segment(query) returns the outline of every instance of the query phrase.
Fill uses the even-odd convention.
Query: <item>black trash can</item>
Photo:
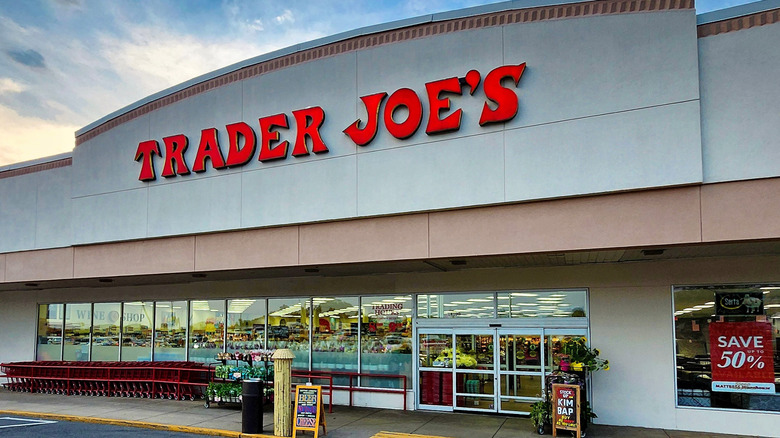
[[[242,433],[258,434],[263,432],[263,382],[258,379],[243,380],[242,387]]]

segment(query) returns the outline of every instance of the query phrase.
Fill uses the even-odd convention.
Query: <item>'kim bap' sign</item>
[[[184,154],[190,146],[190,139],[183,133],[162,138],[162,145],[155,139],[140,142],[134,158],[141,163],[139,181],[153,181],[158,177],[154,162],[162,160],[162,176],[166,178],[204,172],[209,168],[222,169],[243,166],[253,160],[264,162],[287,159],[289,155],[296,157],[326,153],[329,149],[320,131],[327,115],[322,107],[315,106],[292,111],[291,118],[285,113],[263,116],[258,119],[258,125],[254,127],[242,121],[226,125],[222,130],[212,127],[203,129],[197,142],[197,152],[193,162],[187,162]],[[427,136],[460,130],[463,109],[452,108],[449,96],[474,95],[482,84],[484,102],[479,119],[479,126],[509,121],[517,115],[519,101],[516,92],[504,85],[518,86],[526,64],[498,66],[483,77],[478,70],[469,70],[464,77],[453,77],[425,83],[425,95],[422,99],[413,89],[401,88],[390,94],[382,92],[359,97],[367,115],[366,120],[359,119],[349,124],[343,131],[357,146],[368,146],[381,128],[397,139],[406,139],[415,134],[424,123]],[[283,139],[280,130],[296,127],[295,139]],[[405,112],[405,119],[400,121],[395,119],[399,112]],[[423,120],[423,107],[427,109],[427,121]]]

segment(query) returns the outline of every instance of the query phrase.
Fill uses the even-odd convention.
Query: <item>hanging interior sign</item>
[[[719,316],[742,316],[761,315],[764,313],[763,292],[716,292],[715,314]]]
[[[580,405],[580,387],[577,385],[553,384],[552,395],[553,412],[552,413],[552,433],[555,438],[558,429],[570,431],[575,431],[578,438],[581,438]]]
[[[771,324],[766,322],[712,322],[709,327],[712,375],[712,391],[723,392],[758,393],[775,394],[774,362]]]
[[[293,426],[293,438],[297,437],[297,431],[312,431],[314,434],[314,438],[318,437],[319,426],[322,426],[324,436],[326,433],[326,424],[322,406],[322,387],[313,385],[300,385],[296,387]]]

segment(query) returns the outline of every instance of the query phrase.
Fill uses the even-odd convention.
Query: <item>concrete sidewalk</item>
[[[171,400],[76,396],[18,393],[0,389],[0,415],[29,415],[52,419],[122,425],[229,437],[273,436],[273,412],[264,412],[264,435],[253,435],[241,434],[241,409],[236,407],[219,407],[214,404],[207,410],[202,401],[177,401]],[[334,413],[326,415],[328,438],[368,438],[383,432],[394,432],[432,437],[465,438],[525,438],[538,437],[529,419],[511,416],[395,410],[334,406]],[[591,425],[588,431],[590,437],[690,438],[703,437],[740,438],[736,435],[724,435],[625,427]]]

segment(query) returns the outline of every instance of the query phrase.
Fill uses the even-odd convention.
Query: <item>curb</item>
[[[276,438],[275,436],[262,434],[250,434],[241,432],[190,426],[172,425],[130,420],[124,420],[100,418],[72,415],[7,410],[0,410],[0,415],[9,415],[40,418],[45,419],[89,423],[140,428],[205,435],[235,438]]]

